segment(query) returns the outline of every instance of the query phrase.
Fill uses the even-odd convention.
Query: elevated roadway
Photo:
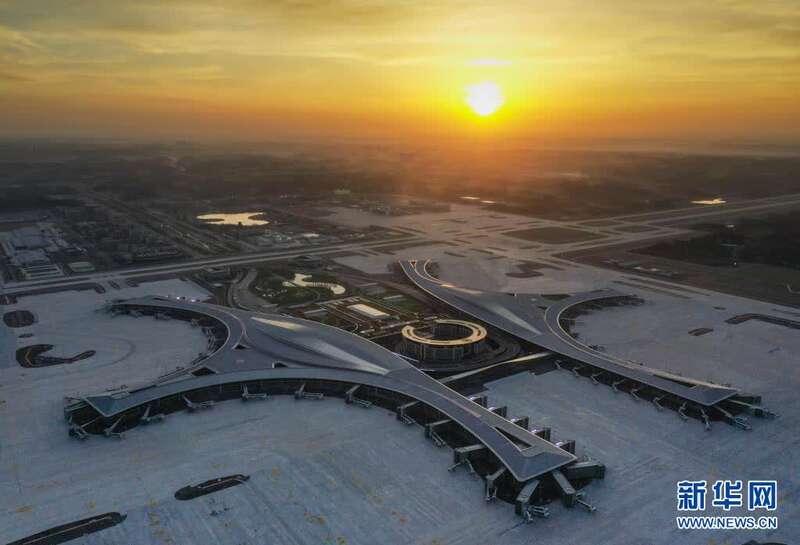
[[[432,297],[474,318],[575,362],[578,369],[583,366],[592,370],[591,377],[595,380],[605,373],[607,382],[615,387],[628,380],[634,393],[645,388],[650,390],[658,405],[658,400],[670,396],[684,410],[690,403],[703,416],[706,408],[717,407],[726,420],[731,407],[718,405],[729,400],[745,405],[750,401],[759,402],[759,397],[740,393],[737,389],[681,376],[630,362],[593,350],[575,339],[565,330],[563,317],[567,311],[580,305],[625,297],[624,293],[608,289],[572,295],[558,302],[528,294],[495,293],[459,287],[433,277],[428,270],[429,261],[402,261],[400,266],[410,281]]]
[[[117,303],[111,309],[117,312],[134,312],[138,315],[162,313],[184,319],[191,319],[224,333],[224,339],[217,349],[187,369],[144,385],[126,390],[82,396],[67,411],[71,423],[87,431],[128,426],[170,400],[234,391],[239,393],[246,385],[256,390],[266,383],[296,383],[333,384],[371,388],[394,395],[398,402],[411,400],[421,403],[450,420],[490,451],[518,482],[525,482],[577,461],[575,456],[481,405],[470,400],[422,372],[397,355],[363,338],[323,324],[281,315],[258,314],[242,310],[158,297],[145,297]]]
[[[167,264],[158,264],[107,271],[84,275],[72,276],[54,280],[25,281],[0,284],[0,295],[16,295],[43,290],[67,289],[115,279],[121,281],[149,276],[175,274],[196,271],[209,267],[232,266],[239,266],[272,261],[278,261],[306,255],[317,255],[322,256],[347,251],[357,251],[361,249],[373,248],[400,243],[426,242],[418,237],[395,237],[390,240],[356,243],[338,244],[307,248],[275,251],[269,251],[221,257],[198,259]]]

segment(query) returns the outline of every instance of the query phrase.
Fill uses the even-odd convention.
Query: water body
[[[197,219],[207,222],[219,225],[231,225],[256,226],[269,224],[269,221],[262,219],[254,219],[254,217],[262,214],[262,212],[243,212],[239,213],[218,213],[206,214],[197,216]]]
[[[284,287],[308,287],[327,288],[335,295],[340,295],[345,293],[345,287],[339,284],[322,282],[307,282],[306,279],[311,278],[312,275],[296,273],[291,281],[284,282]]]
[[[461,196],[460,199],[472,202],[474,202],[478,201],[483,204],[496,204],[496,201],[482,199],[481,197],[471,196]]]
[[[726,200],[719,197],[713,199],[707,200],[701,200],[691,201],[692,204],[703,205],[719,205],[726,204]]]

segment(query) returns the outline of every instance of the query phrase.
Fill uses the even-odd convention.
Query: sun
[[[504,99],[501,88],[495,83],[490,81],[486,81],[466,86],[466,102],[476,115],[485,117],[493,114],[504,104]]]

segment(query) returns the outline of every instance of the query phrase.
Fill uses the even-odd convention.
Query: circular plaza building
[[[399,347],[402,354],[422,362],[431,363],[448,363],[457,362],[477,356],[486,350],[486,343],[487,329],[479,324],[458,320],[442,319],[436,321],[430,326],[419,327],[405,326],[402,330],[403,339]]]

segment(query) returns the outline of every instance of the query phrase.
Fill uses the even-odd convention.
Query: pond
[[[486,205],[496,204],[496,201],[487,199],[484,199],[480,197],[474,196],[461,196],[460,199],[471,202],[479,202],[482,204],[488,204]]]
[[[327,288],[335,295],[340,295],[345,293],[345,287],[339,284],[323,282],[309,282],[305,279],[311,278],[311,275],[296,273],[291,281],[287,281],[283,283],[284,287],[308,287]]]
[[[221,225],[235,225],[252,226],[267,225],[269,221],[262,219],[253,219],[257,216],[261,216],[262,212],[241,212],[239,213],[215,213],[199,215],[197,219],[210,223]]]

